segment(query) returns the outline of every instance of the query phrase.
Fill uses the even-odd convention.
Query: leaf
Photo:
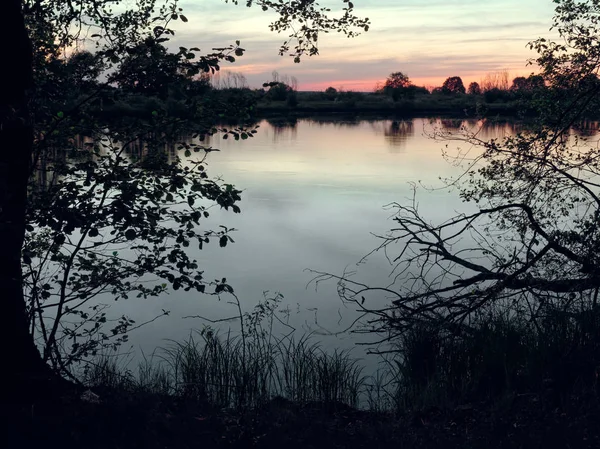
[[[182,21],[183,22],[188,22],[188,21],[187,17],[181,14],[180,13],[179,17]]]
[[[128,229],[125,233],[125,238],[126,236],[127,240],[134,240],[136,237],[136,231],[133,229]]]
[[[225,247],[227,244],[228,240],[226,235],[224,235],[220,237],[219,242],[220,247]]]
[[[238,56],[243,56],[244,52],[244,50],[240,48],[237,48],[235,51],[235,55]]]
[[[88,233],[89,236],[91,237],[95,237],[99,235],[99,232],[97,228],[91,228]]]
[[[60,110],[57,114],[57,117],[61,119],[64,117],[64,113],[61,111]]]

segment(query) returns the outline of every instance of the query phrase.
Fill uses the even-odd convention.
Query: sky
[[[243,73],[251,87],[259,87],[265,82],[270,81],[274,70],[281,75],[297,77],[299,90],[323,90],[330,86],[343,90],[372,91],[378,82],[383,82],[390,73],[400,71],[408,75],[414,84],[431,87],[440,86],[447,77],[460,76],[465,84],[482,79],[486,73],[507,70],[511,78],[536,71],[526,62],[536,54],[527,47],[527,43],[539,37],[551,37],[550,28],[555,4],[550,0],[354,0],[355,14],[360,17],[368,17],[371,22],[370,30],[351,40],[337,33],[323,35],[319,40],[319,56],[304,58],[300,64],[295,64],[290,56],[278,56],[278,49],[286,36],[269,31],[268,25],[276,16],[257,7],[247,8],[244,0],[237,5],[220,0],[181,0],[180,5],[188,19],[187,23],[177,22],[173,24],[176,35],[170,46],[200,47],[205,53],[214,47],[224,47],[239,40],[246,53],[232,64],[224,64],[222,70]],[[319,3],[332,9],[332,15],[344,6],[341,0],[326,0]]]

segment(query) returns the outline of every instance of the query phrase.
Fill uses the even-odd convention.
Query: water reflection
[[[412,120],[406,121],[405,120],[399,121],[393,121],[389,122],[389,125],[385,127],[384,134],[387,141],[391,146],[391,151],[399,151],[404,150],[409,139],[414,136],[414,126]]]
[[[214,229],[221,225],[239,230],[233,235],[235,243],[224,248],[210,245],[190,255],[197,260],[207,279],[225,276],[243,301],[244,310],[249,310],[262,298],[265,290],[281,292],[285,298],[282,308],[301,306],[302,312],[291,316],[291,324],[300,329],[334,333],[349,325],[355,318],[353,311],[345,309],[339,300],[335,284],[323,285],[317,290],[305,288],[312,277],[306,268],[337,273],[352,267],[380,242],[370,233],[383,234],[394,225],[384,205],[393,202],[411,201],[413,184],[419,181],[437,187],[440,177],[451,177],[461,170],[449,164],[442,157],[443,143],[427,138],[428,133],[437,128],[453,132],[465,129],[477,131],[484,140],[512,135],[522,126],[512,122],[437,119],[380,120],[317,118],[261,121],[257,135],[244,141],[207,136],[203,142],[190,137],[186,141],[216,147],[222,151],[209,154],[207,169],[209,176],[219,176],[242,190],[241,215],[214,208],[201,229]],[[185,339],[193,328],[202,327],[202,322],[180,319],[184,316],[205,315],[216,319],[231,315],[231,308],[227,303],[179,290],[155,301],[138,302],[134,300],[114,305],[114,314],[126,313],[140,321],[151,318],[163,308],[171,311],[171,315],[131,336],[132,343],[149,352],[169,339]],[[465,207],[457,195],[440,190],[419,193],[420,212],[433,222],[442,221]],[[382,254],[376,253],[361,268],[361,276],[371,284],[380,285],[389,283],[390,267]],[[165,148],[171,157],[180,156],[184,165],[189,161],[175,143]],[[141,157],[145,151],[143,143],[131,146],[131,153]],[[324,342],[324,346],[341,346],[337,336],[334,341]],[[347,348],[352,346],[358,336],[343,341]],[[313,309],[318,308],[318,328],[315,322]]]
[[[319,116],[306,119],[311,123],[317,125],[338,128],[350,128],[358,126],[365,121],[353,116]]]
[[[297,136],[297,118],[293,117],[282,117],[284,118],[270,119],[265,121],[270,125],[270,129],[272,133],[272,142],[277,143],[282,140],[296,140]]]
[[[583,120],[573,126],[577,134],[583,137],[589,137],[593,136],[597,134],[600,128],[600,122],[591,120]]]
[[[263,122],[268,125],[265,132],[272,135],[274,144],[283,140],[292,141],[298,139],[298,127],[301,122],[305,128],[322,128],[339,130],[356,129],[367,127],[373,130],[376,136],[382,136],[389,145],[389,152],[401,152],[405,150],[408,142],[414,138],[416,131],[428,136],[432,135],[437,132],[457,134],[464,132],[476,132],[481,139],[500,138],[513,135],[526,127],[522,124],[511,120],[488,119],[484,120],[474,119],[440,118],[415,118],[411,119],[375,120],[353,117],[327,116],[303,119],[291,118],[283,118],[269,119]],[[586,128],[582,128],[582,135]],[[306,131],[301,133],[304,137]]]

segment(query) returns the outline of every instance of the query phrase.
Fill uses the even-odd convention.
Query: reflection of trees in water
[[[191,136],[176,136],[171,140],[167,142],[163,142],[158,139],[159,136],[148,136],[148,139],[136,138],[123,143],[124,151],[131,159],[137,161],[153,154],[157,154],[166,155],[169,162],[173,161],[177,155],[178,145],[176,142],[183,142],[191,140]]]
[[[103,145],[108,145],[114,150],[122,148],[122,155],[132,161],[138,161],[153,155],[161,157],[166,157],[169,162],[173,162],[177,155],[179,142],[191,142],[191,136],[178,136],[172,141],[156,143],[156,139],[162,137],[157,134],[149,136],[145,139],[138,137],[120,142],[115,141],[100,143],[103,137],[101,134],[93,136],[81,134],[65,141],[60,148],[44,148],[35,158],[33,162],[33,174],[32,187],[38,191],[44,191],[55,185],[60,177],[57,168],[66,164],[80,163],[93,160],[96,150],[101,154],[106,154]]]
[[[56,168],[67,163],[76,161],[81,162],[88,160],[92,157],[92,151],[95,145],[94,137],[86,135],[77,135],[66,141],[59,147],[54,146],[46,147],[41,143],[39,151],[34,157],[32,165],[32,174],[33,172],[32,187],[38,191],[44,191],[54,186],[59,179]]]
[[[513,135],[523,129],[524,125],[518,122],[509,120],[487,119],[468,119],[446,118],[429,119],[429,126],[435,131],[439,131],[445,134],[451,134],[467,132],[470,133],[477,133],[478,137],[485,140],[493,138],[500,138]]]
[[[312,124],[320,126],[332,126],[342,128],[354,128],[359,126],[363,121],[355,117],[334,116],[332,117],[312,117],[306,120]]]
[[[398,150],[404,148],[408,140],[414,136],[414,120],[394,120],[385,123],[384,128],[384,136],[386,141],[392,145],[392,147]]]
[[[598,133],[600,122],[593,120],[583,120],[573,126],[573,128],[576,134],[583,137],[588,137],[596,135]]]
[[[465,120],[461,119],[451,118],[443,118],[445,119],[440,119],[441,126],[448,131],[457,131],[463,128],[464,123],[465,125]]]
[[[297,118],[293,117],[282,117],[284,118],[268,119],[265,121],[270,125],[273,132],[273,142],[275,143],[281,140],[296,140],[297,134],[297,128],[298,122]]]
[[[36,191],[44,191],[55,185],[58,180],[57,175],[56,166],[59,164],[63,164],[67,161],[69,151],[62,149],[48,149],[41,152],[41,153],[35,162],[34,168],[33,187]]]

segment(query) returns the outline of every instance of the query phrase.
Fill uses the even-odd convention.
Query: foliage
[[[343,274],[338,276],[340,296],[363,310],[366,318],[364,332],[378,332],[384,341],[394,341],[417,324],[438,328],[452,335],[473,331],[472,320],[476,314],[488,314],[500,309],[512,316],[520,316],[539,326],[545,312],[554,306],[568,316],[582,310],[595,309],[600,288],[600,261],[597,250],[600,245],[598,182],[600,174],[600,156],[595,141],[571,133],[572,126],[580,121],[598,101],[600,86],[592,75],[599,67],[600,30],[595,19],[600,11],[597,1],[558,1],[554,25],[564,41],[559,44],[540,39],[530,45],[538,51],[537,63],[548,87],[535,98],[536,120],[516,135],[486,141],[481,139],[477,129],[452,132],[434,129],[431,136],[443,142],[458,141],[457,155],[445,150],[444,156],[464,169],[460,176],[446,180],[444,186],[459,195],[469,209],[436,224],[421,215],[416,194],[410,199],[390,205],[395,211],[395,227],[383,237],[379,247],[393,263],[393,281],[385,287],[372,286]],[[387,307],[369,308],[364,299],[370,295],[383,295],[390,302]]]
[[[294,108],[298,105],[298,100],[296,92],[293,91],[288,94],[286,102],[289,107]]]
[[[174,84],[180,84],[187,78],[199,73],[199,68],[195,69],[194,64],[187,60],[187,49],[185,49],[186,55],[182,54],[183,48],[179,55],[168,52],[167,48],[150,38],[128,51],[128,56],[122,61],[117,70],[111,77],[117,86],[126,92],[138,93],[143,95],[154,96],[164,99],[169,95],[169,87]],[[185,59],[180,59],[181,55]]]
[[[545,86],[544,78],[540,75],[531,74],[527,77],[517,77],[513,79],[512,84],[510,90],[512,91],[527,92],[531,92],[535,90],[543,89]]]
[[[289,95],[291,95],[294,91],[292,87],[282,82],[273,81],[273,82],[263,84],[263,87],[268,88],[268,90],[265,95],[265,99],[272,101],[286,101]]]
[[[384,88],[392,88],[390,89],[404,88],[408,87],[411,83],[411,82],[408,76],[401,72],[392,72],[388,77],[384,85]]]
[[[473,317],[469,331],[457,333],[425,323],[414,323],[400,338],[398,349],[401,356],[393,360],[385,378],[397,378],[397,407],[418,409],[434,406],[451,406],[488,400],[497,400],[511,394],[534,395],[550,402],[554,406],[564,407],[572,393],[588,392],[595,387],[597,366],[600,359],[600,336],[595,326],[599,317],[597,309],[587,308],[576,314],[565,313],[558,305],[546,308],[536,324],[519,317],[510,315],[499,310],[489,314],[479,314]]]
[[[401,72],[394,72],[388,76],[382,90],[386,95],[391,96],[394,102],[396,102],[403,98],[414,97],[415,91],[410,87],[413,87],[411,82],[408,76]]]
[[[88,363],[83,373],[83,379],[88,386],[113,386],[120,389],[145,389],[191,400],[220,409],[226,408],[241,409],[256,408],[268,402],[274,397],[286,398],[301,403],[318,402],[327,405],[347,404],[356,407],[363,391],[364,377],[356,359],[351,358],[347,351],[326,352],[307,335],[296,340],[292,332],[287,335],[279,336],[273,334],[273,323],[278,322],[288,327],[277,315],[281,295],[275,295],[258,304],[251,313],[244,313],[232,318],[239,320],[242,325],[241,335],[236,337],[229,331],[223,336],[208,325],[184,342],[171,342],[170,346],[155,353],[153,358],[140,364],[137,375],[129,371],[121,369],[116,362],[105,354]],[[235,302],[239,307],[239,300],[235,298]]]
[[[138,365],[137,372],[120,366],[118,355],[105,353],[89,361],[80,376],[86,386],[94,388],[114,388],[121,392],[135,391],[181,398],[215,409],[231,408],[241,410],[260,407],[272,400],[286,400],[298,404],[317,403],[334,406],[344,404],[379,411],[425,410],[433,407],[450,409],[476,403],[497,403],[504,398],[516,395],[534,397],[537,401],[546,402],[552,407],[567,407],[571,398],[591,392],[596,386],[600,354],[599,311],[582,303],[580,313],[564,312],[557,303],[547,307],[535,323],[501,310],[472,316],[469,328],[457,333],[430,323],[414,322],[394,343],[396,353],[382,355],[379,370],[365,377],[359,361],[346,352],[325,352],[306,335],[296,339],[293,330],[283,337],[273,334],[273,323],[279,321],[277,306],[281,297],[277,295],[258,304],[252,312],[243,314],[244,331],[241,336],[233,336],[231,331],[221,335],[208,326],[181,342],[172,342],[167,348],[159,349]]]
[[[480,85],[476,82],[471,82],[468,87],[467,93],[470,95],[481,95],[482,91]]]
[[[326,98],[331,101],[335,100],[336,97],[338,92],[336,91],[338,90],[333,87],[328,87],[324,92]]]
[[[226,280],[205,280],[202,267],[187,254],[191,244],[202,248],[214,238],[222,248],[233,241],[226,227],[216,231],[200,228],[213,206],[239,211],[240,191],[230,184],[208,178],[206,154],[217,150],[202,143],[206,136],[216,134],[241,140],[251,138],[256,129],[216,126],[225,117],[246,121],[255,102],[255,95],[234,95],[236,102],[227,101],[226,94],[212,95],[203,74],[217,73],[223,63],[232,63],[245,53],[239,42],[214,49],[213,53],[202,55],[198,47],[182,48],[171,54],[164,45],[174,34],[172,23],[189,21],[175,0],[139,0],[125,8],[104,1],[74,2],[23,1],[23,11],[33,46],[35,87],[30,98],[36,135],[27,216],[28,226],[23,255],[25,293],[31,331],[43,350],[43,358],[65,374],[74,361],[93,355],[101,348],[125,342],[128,330],[140,326],[128,317],[111,317],[102,301],[162,295],[168,288],[192,290],[216,294],[233,291]],[[279,16],[269,27],[276,32],[292,32],[279,51],[287,54],[295,41],[292,55],[297,63],[303,55],[316,55],[319,32],[336,30],[351,37],[368,28],[368,20],[355,17],[351,3],[345,7],[341,18],[332,18],[316,3],[258,1],[254,4]],[[108,107],[139,102],[146,106],[138,116],[118,117],[104,112],[105,100]],[[84,39],[91,52],[67,53]],[[178,151],[175,156],[168,156],[168,146]]]
[[[483,93],[485,101],[488,103],[503,102],[509,101],[513,99],[513,96],[511,92],[506,90],[502,90],[497,88],[492,88],[487,90]]]
[[[457,76],[453,76],[446,79],[442,86],[442,93],[447,94],[465,94],[465,88],[463,82],[461,78]]]

